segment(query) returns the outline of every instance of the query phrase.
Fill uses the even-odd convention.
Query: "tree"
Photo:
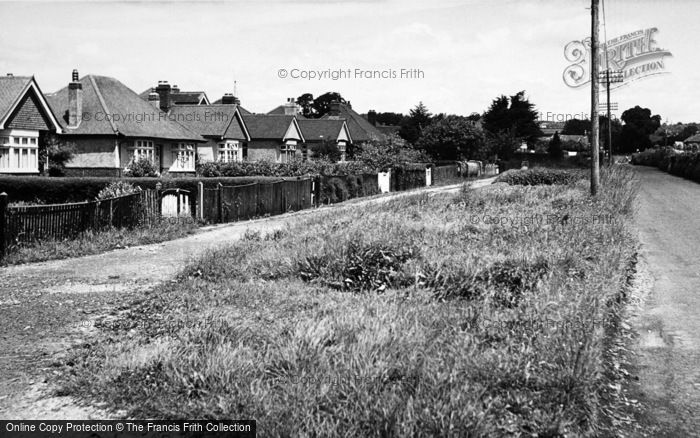
[[[367,142],[362,143],[355,152],[355,160],[361,162],[375,171],[382,171],[408,163],[418,163],[427,161],[427,157],[419,151],[408,147],[406,141],[394,134],[383,140],[373,139]]]
[[[398,135],[412,145],[420,138],[423,129],[431,123],[432,115],[422,101],[417,104],[415,108],[410,110],[409,116],[404,119],[401,124],[401,128]]]
[[[652,143],[649,136],[655,132],[661,125],[661,116],[657,115],[652,116],[651,110],[647,108],[643,108],[638,105],[623,112],[621,118],[624,123],[620,136],[620,148],[622,152],[635,152],[637,149],[642,150],[651,147]]]
[[[311,144],[309,148],[312,153],[313,159],[323,159],[327,160],[331,162],[338,162],[341,157],[341,153],[336,143],[332,141],[326,139],[319,143],[315,143]]]
[[[328,92],[315,98],[314,98],[312,93],[304,93],[296,99],[296,102],[301,108],[303,116],[309,118],[320,118],[329,112],[331,102],[336,101],[340,103],[347,104],[347,102],[338,92]]]
[[[591,130],[591,120],[587,119],[582,120],[574,118],[566,121],[562,130],[561,135],[587,135]]]
[[[304,93],[296,99],[296,104],[301,107],[302,115],[307,118],[315,118],[315,110],[313,106],[314,100],[313,94],[309,93]]]
[[[482,158],[485,143],[483,130],[467,118],[455,115],[451,115],[435,121],[423,129],[422,134],[416,144],[417,148],[423,151],[434,160],[457,160]]]
[[[558,132],[556,132],[552,138],[549,143],[548,148],[548,153],[552,159],[556,160],[561,159],[563,155],[562,144],[560,137]]]
[[[525,140],[532,144],[542,133],[537,122],[538,118],[538,114],[534,105],[525,96],[525,91],[521,91],[510,97],[502,95],[493,100],[492,104],[482,117],[483,123],[483,127],[492,134],[501,134],[508,131],[515,138]]]
[[[388,112],[377,112],[376,115],[376,120],[377,124],[386,125],[393,125],[395,126],[400,125],[406,116],[400,113]]]
[[[41,171],[48,170],[49,176],[63,176],[65,173],[65,165],[74,158],[76,149],[74,144],[65,142],[54,134],[49,134],[43,139],[44,146],[41,150],[39,156]],[[44,169],[47,157],[48,159],[48,169]]]

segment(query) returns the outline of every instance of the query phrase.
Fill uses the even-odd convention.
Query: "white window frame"
[[[0,173],[19,173],[34,174],[39,173],[39,132],[30,130],[0,130]]]
[[[135,140],[132,146],[128,148],[130,158],[130,162],[134,162],[144,157],[150,159],[152,163],[157,164],[158,155],[153,141],[149,140]]]
[[[341,154],[340,162],[345,162],[346,160],[346,153],[347,145],[345,141],[341,140],[337,142],[338,151],[339,150]]]
[[[218,160],[223,163],[236,162],[243,162],[242,152],[242,148],[239,141],[232,141],[228,140],[228,141],[218,144]]]
[[[289,163],[294,156],[296,152],[297,142],[296,140],[286,140],[283,145],[280,146],[280,163]]]
[[[191,172],[195,171],[195,147],[193,143],[178,143],[172,146],[173,159],[173,163],[171,167],[171,171]]]

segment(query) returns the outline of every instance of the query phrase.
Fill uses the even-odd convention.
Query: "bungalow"
[[[297,157],[297,147],[305,141],[304,137],[298,123],[296,116],[292,115],[283,115],[243,114],[243,120],[250,136],[247,148],[247,160],[253,161],[262,160],[268,160],[280,163],[286,163]]]
[[[380,131],[366,119],[352,109],[350,102],[345,103],[335,102],[330,103],[330,110],[328,114],[324,115],[321,119],[339,120],[346,120],[348,129],[354,143],[358,144],[372,140],[379,140],[385,138],[385,135]]]
[[[309,153],[309,149],[324,142],[330,142],[336,146],[341,154],[340,162],[346,161],[346,150],[348,145],[352,142],[352,138],[345,120],[321,119],[299,119],[298,123],[304,136],[305,141],[302,147],[302,159],[306,160],[314,155]]]
[[[178,105],[171,107],[169,114],[170,119],[179,123],[202,136],[207,142],[197,145],[197,156],[203,162],[219,161],[226,162],[240,162],[246,159],[247,145],[251,138],[237,104],[217,104],[215,105]]]
[[[174,175],[193,175],[195,171],[195,156],[196,144],[206,142],[204,138],[171,119],[167,114],[142,99],[133,91],[117,80],[109,77],[93,75],[88,75],[79,79],[78,72],[74,69],[69,85],[51,95],[47,95],[47,99],[63,128],[62,139],[76,147],[76,157],[66,165],[66,174],[78,176],[118,176],[135,160],[144,157],[151,159],[162,172]]]
[[[700,150],[700,134],[696,134],[691,136],[683,141],[683,150],[696,151]],[[677,145],[674,144],[674,148],[677,148]]]
[[[0,174],[39,174],[39,147],[43,145],[46,133],[60,133],[62,128],[41,91],[34,77],[20,77],[9,74],[4,77],[0,77]]]
[[[162,103],[167,107],[171,105],[209,105],[210,102],[205,92],[201,91],[181,91],[177,85],[170,86],[167,81],[159,81],[158,85],[147,89],[139,95],[143,100],[150,101],[157,100]]]

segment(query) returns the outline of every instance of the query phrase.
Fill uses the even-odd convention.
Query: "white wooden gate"
[[[178,189],[164,191],[161,202],[161,215],[164,217],[171,217],[188,216],[191,214],[190,209],[189,193],[190,192]]]
[[[426,169],[426,186],[431,186],[432,184],[432,168],[428,167]]]
[[[378,173],[378,181],[379,189],[381,193],[388,193],[390,190],[391,172],[389,171],[387,172],[382,172]]]

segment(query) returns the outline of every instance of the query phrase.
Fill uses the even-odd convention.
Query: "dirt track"
[[[332,208],[359,208],[370,203],[376,203],[416,193],[412,191],[355,200],[335,206],[292,213],[265,219],[208,227],[189,237],[157,244],[123,249],[92,256],[0,268],[0,419],[73,419],[106,418],[109,414],[94,407],[78,406],[72,399],[51,395],[50,376],[69,347],[89,340],[94,318],[120,306],[162,282],[171,280],[187,262],[208,249],[238,240],[248,229],[268,232],[280,227],[292,220]],[[441,193],[457,191],[461,185],[421,189],[420,192]],[[476,187],[489,184],[493,178],[472,183]]]
[[[634,327],[639,334],[637,372],[639,376],[638,396],[648,409],[640,419],[650,430],[650,436],[685,437],[700,436],[700,264],[697,259],[700,248],[700,184],[669,175],[654,168],[638,166],[641,183],[637,219],[642,245],[641,277],[648,277],[648,288]]]

